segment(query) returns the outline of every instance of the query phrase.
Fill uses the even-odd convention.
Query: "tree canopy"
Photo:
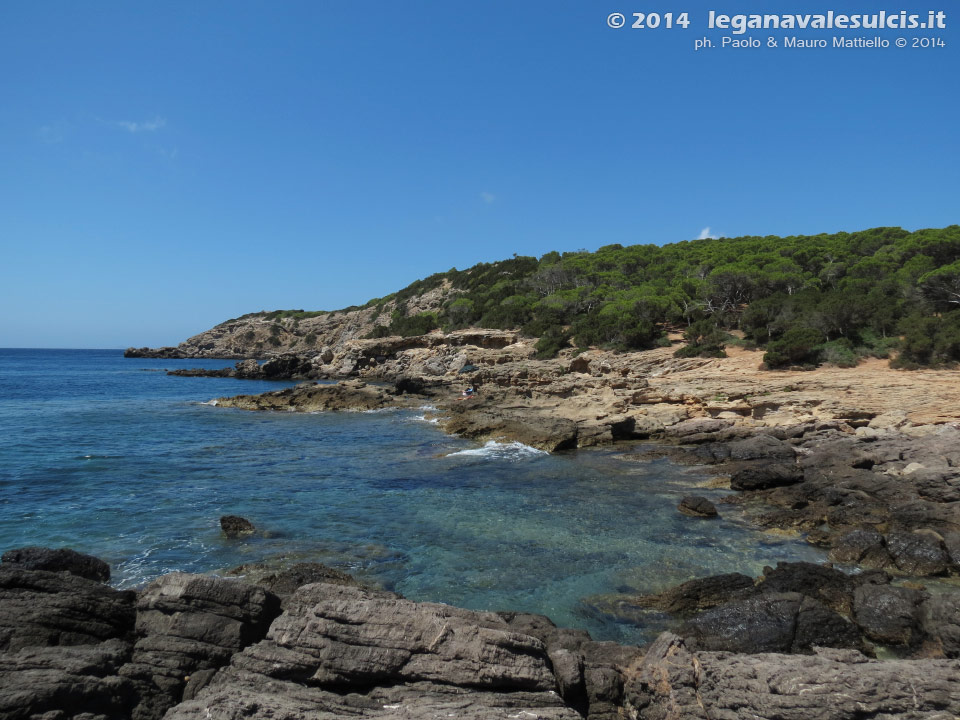
[[[722,348],[721,338],[710,330],[741,330],[749,342],[768,349],[770,366],[854,357],[867,353],[884,354],[901,334],[913,339],[914,352],[905,347],[908,364],[942,363],[960,360],[954,341],[952,311],[960,310],[960,225],[911,232],[887,226],[858,232],[784,237],[771,236],[706,239],[663,245],[604,246],[593,252],[550,252],[539,258],[521,256],[432,275],[370,305],[396,299],[398,303],[449,282],[453,290],[438,316],[414,321],[395,311],[391,324],[407,333],[435,323],[446,330],[474,326],[505,329],[516,328],[531,336],[550,339],[542,344],[541,353],[555,352],[571,341],[579,347],[600,346],[626,350],[649,348],[660,342],[665,329],[687,330],[688,341],[706,353],[717,354]],[[945,335],[929,353],[921,350],[916,335],[927,332]]]

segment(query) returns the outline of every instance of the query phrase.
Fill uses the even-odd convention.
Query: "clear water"
[[[214,397],[276,389],[291,383],[166,376],[160,368],[229,366],[229,361],[124,359],[119,351],[0,350],[0,551],[29,544],[70,547],[102,557],[113,566],[113,584],[130,588],[171,570],[206,572],[279,557],[324,562],[418,600],[439,601],[475,609],[505,609],[544,613],[561,625],[588,629],[595,638],[641,643],[659,629],[655,618],[646,628],[625,624],[596,609],[590,598],[616,592],[654,591],[695,576],[733,571],[757,574],[763,565],[786,559],[818,559],[817,551],[802,542],[771,537],[750,529],[732,508],[718,521],[694,520],[676,512],[677,501],[706,479],[697,469],[677,466],[664,459],[639,460],[617,447],[550,456],[519,445],[484,445],[444,435],[418,411],[307,414],[247,412],[202,404]],[[247,516],[265,533],[243,540],[226,540],[217,523],[223,513]],[[697,493],[717,498],[723,491],[697,489]]]

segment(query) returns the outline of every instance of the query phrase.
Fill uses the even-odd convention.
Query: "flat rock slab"
[[[334,685],[368,685],[389,677],[393,683],[425,681],[501,690],[554,690],[555,684],[543,642],[512,631],[503,619],[494,613],[480,613],[432,603],[414,603],[389,594],[341,585],[315,584],[301,587],[288,602],[286,612],[272,624],[267,641],[252,647],[240,657],[243,666],[272,674],[280,666],[285,677],[308,679]]]
[[[853,650],[826,650],[812,656],[773,654],[748,655],[719,652],[692,652],[679,637],[665,633],[652,645],[642,663],[631,671],[625,687],[629,716],[655,720],[843,720],[866,718],[876,720],[951,720],[960,714],[960,694],[958,687],[960,660],[871,661]]]

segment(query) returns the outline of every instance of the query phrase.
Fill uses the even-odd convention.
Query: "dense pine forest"
[[[378,329],[378,334],[421,334],[435,328],[453,329],[466,327],[517,328],[539,339],[538,351],[547,358],[567,346],[639,350],[665,343],[665,331],[683,329],[687,342],[680,355],[722,355],[724,346],[733,342],[766,348],[765,361],[770,368],[823,363],[851,366],[862,356],[894,357],[899,367],[939,365],[960,361],[960,226],[909,232],[899,228],[877,228],[860,232],[786,237],[744,237],[696,240],[665,245],[604,246],[594,252],[551,252],[540,258],[515,256],[511,259],[431,275],[390,296],[368,302],[381,308],[391,298],[399,302],[388,326]],[[440,313],[406,314],[404,301],[448,282],[454,291]]]

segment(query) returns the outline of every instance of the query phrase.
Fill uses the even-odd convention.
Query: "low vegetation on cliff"
[[[569,344],[636,350],[658,345],[668,328],[687,329],[687,354],[718,355],[732,338],[725,331],[739,330],[745,342],[767,349],[766,364],[771,367],[829,362],[851,366],[862,355],[886,356],[893,347],[900,347],[897,363],[902,366],[937,365],[960,360],[960,226],[910,232],[895,227],[829,235],[706,239],[663,245],[605,246],[594,252],[551,252],[539,258],[521,256],[432,275],[370,305],[380,308],[393,302],[390,324],[376,328],[377,336],[419,334],[433,328],[521,328],[526,334],[541,338],[540,353],[550,355]],[[407,314],[405,301],[445,285],[451,289],[440,313]]]
[[[863,356],[890,358],[894,367],[949,366],[960,361],[960,225],[911,232],[890,227],[830,235],[704,239],[663,245],[604,246],[594,252],[550,252],[539,258],[523,256],[430,275],[391,295],[337,311],[278,310],[252,313],[227,321],[173,348],[133,352],[184,357],[260,357],[283,352],[320,352],[354,338],[413,337],[441,329],[447,332],[467,328],[517,331],[536,340],[537,357],[549,359],[568,347],[631,351],[666,346],[682,332],[685,343],[676,353],[682,357],[722,357],[730,343],[763,350],[767,368],[813,367],[823,363],[853,368]]]

